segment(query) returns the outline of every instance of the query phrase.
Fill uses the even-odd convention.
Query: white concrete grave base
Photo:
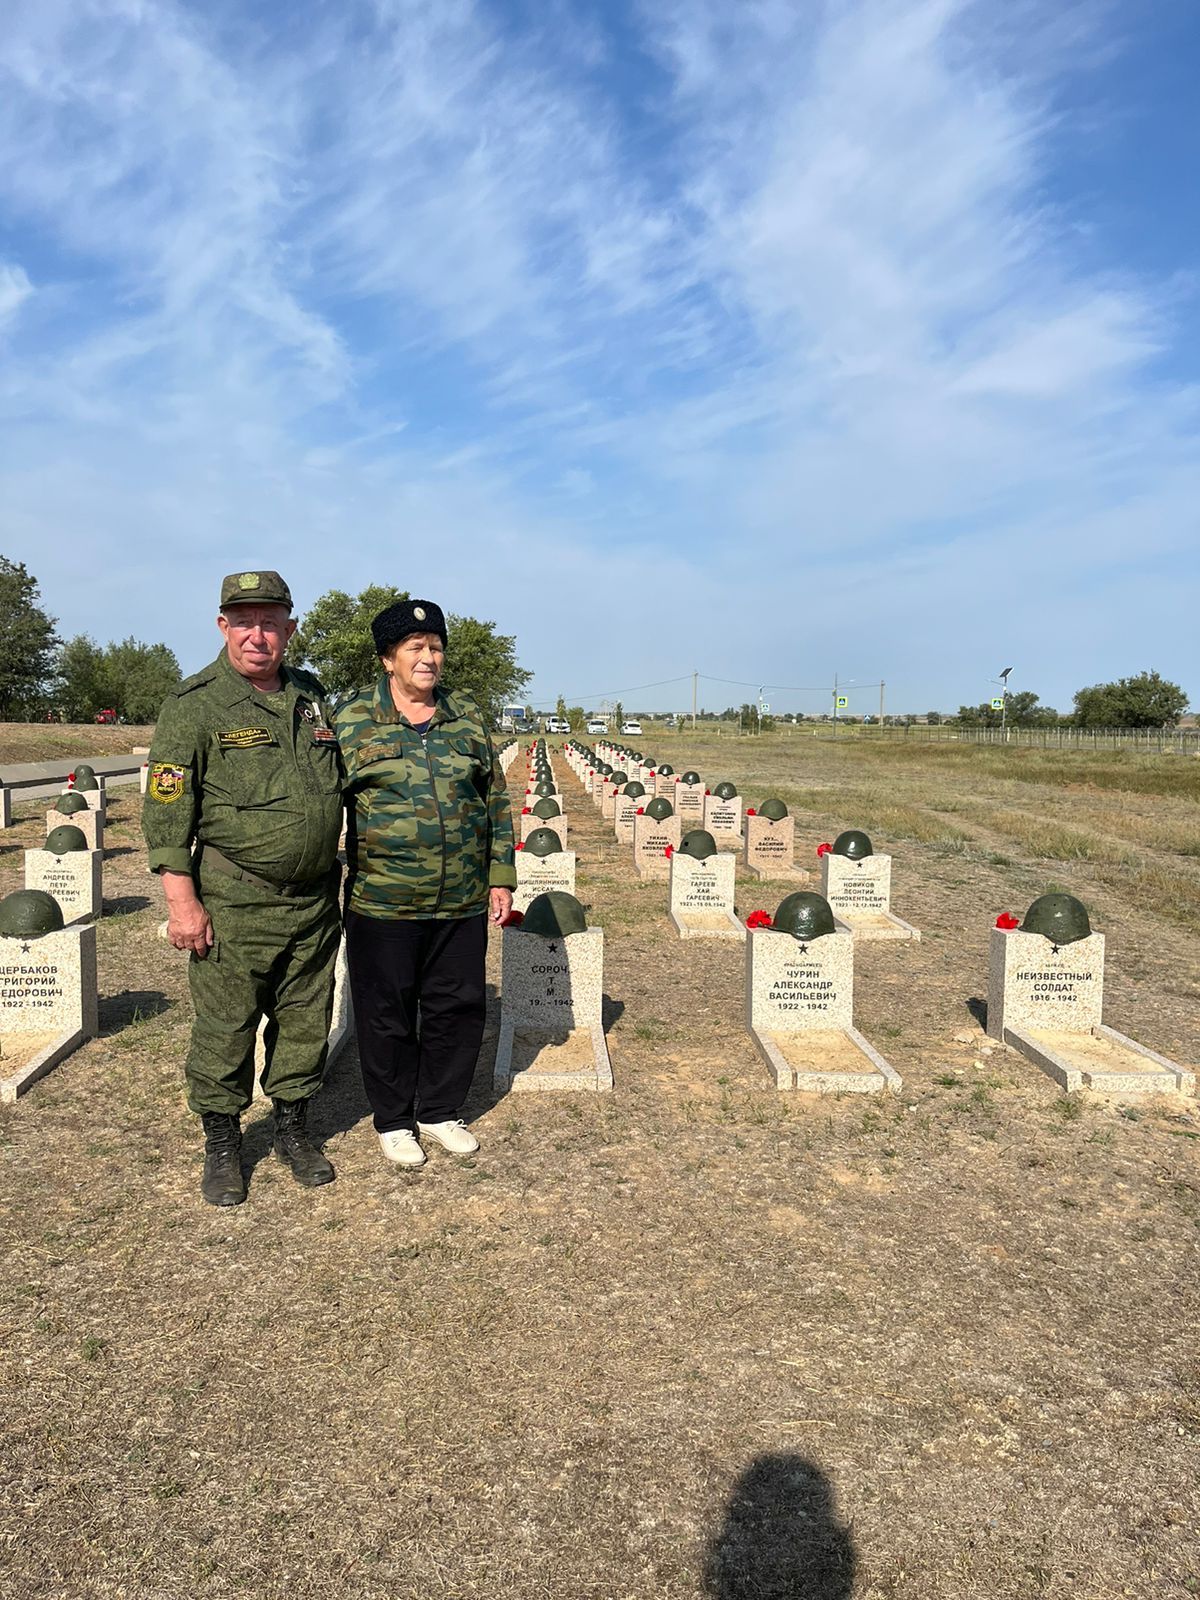
[[[328,1042],[326,1069],[334,1063],[350,1037],[353,1026],[353,1012],[348,975],[345,938],[343,934],[335,961],[333,1004]],[[267,1020],[263,1017],[256,1036],[253,1099],[258,1102],[265,1101],[266,1097],[260,1079],[265,1066],[265,1049],[264,1038]]]
[[[519,819],[521,824],[520,839],[523,844],[528,838],[529,834],[539,827],[548,827],[558,835],[560,842],[565,848],[567,843],[569,825],[567,815],[560,809],[560,815],[548,819],[522,814]]]
[[[902,1088],[902,1078],[853,1025],[853,937],[844,931],[826,935],[807,944],[769,929],[753,929],[747,941],[746,984],[747,1025],[780,1091],[874,1093]]]
[[[896,940],[920,941],[920,931],[890,911],[891,855],[877,854],[855,861],[831,852],[821,857],[821,893],[829,902],[839,929],[850,932],[858,939],[867,941]]]
[[[704,797],[702,826],[712,834],[714,841],[721,850],[739,851],[742,845],[743,804],[741,795],[726,800],[712,794]]]
[[[12,824],[12,805],[11,790],[6,787],[0,787],[0,828],[9,828]]]
[[[1019,1051],[1069,1093],[1083,1088],[1114,1094],[1196,1093],[1196,1071],[1173,1062],[1102,1023],[1104,967],[1104,935],[1097,933],[1057,948],[1041,934],[995,928],[991,932],[989,975],[988,1034]]]
[[[541,894],[556,890],[575,895],[576,857],[575,852],[561,851],[545,857],[531,856],[527,850],[515,852],[515,861],[518,883],[513,895],[513,909],[524,913],[534,898]]]
[[[681,938],[718,938],[744,941],[747,929],[734,912],[735,860],[732,855],[714,856],[702,861],[675,852],[670,860],[668,913]]]
[[[30,940],[0,937],[0,1102],[11,1103],[98,1030],[96,929],[90,925],[71,928]]]
[[[102,914],[102,850],[69,851],[62,855],[43,849],[25,850],[25,888],[49,892],[61,907],[65,924],[94,919]]]
[[[681,822],[677,814],[660,821],[642,814],[635,816],[633,841],[634,867],[638,878],[668,879],[670,874],[670,858],[666,853],[667,846],[677,851],[681,838]]]
[[[504,930],[502,948],[501,1022],[494,1072],[496,1092],[612,1091],[613,1075],[602,1023],[603,979],[603,929],[593,928],[565,937],[547,938],[510,928]]]

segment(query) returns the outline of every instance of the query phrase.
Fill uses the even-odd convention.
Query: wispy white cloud
[[[360,0],[262,15],[171,0],[26,0],[0,18],[0,214],[26,268],[0,267],[7,540],[34,563],[70,627],[145,627],[139,594],[169,549],[190,594],[249,558],[289,568],[299,594],[392,576],[514,626],[551,696],[568,660],[611,677],[613,633],[582,630],[527,574],[549,570],[628,631],[616,642],[637,682],[701,663],[697,632],[753,623],[754,646],[737,677],[809,682],[816,662],[906,677],[915,700],[953,700],[990,631],[1014,632],[1048,693],[1145,662],[1112,656],[1114,638],[1170,667],[1154,614],[1107,628],[1156,562],[1182,562],[1196,532],[1196,402],[1190,387],[1163,375],[1185,289],[1082,260],[1071,197],[1051,183],[1064,80],[1113,45],[1108,15],[1094,6],[994,8],[971,0],[839,0],[818,9],[780,0],[654,0],[627,22],[561,1],[518,30],[483,0]],[[122,556],[82,582],[70,543]],[[1065,617],[1105,658],[1053,646]],[[197,660],[208,639],[197,620],[184,653]]]

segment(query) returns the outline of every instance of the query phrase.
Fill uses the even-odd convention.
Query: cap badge
[[[259,587],[260,583],[260,577],[259,573],[247,572],[239,575],[238,580],[238,585],[240,589],[247,590]]]
[[[425,621],[427,614],[425,608],[421,606],[414,606],[412,614],[417,621]]]

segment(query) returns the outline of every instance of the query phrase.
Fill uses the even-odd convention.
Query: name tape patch
[[[157,763],[150,766],[147,789],[149,796],[158,802],[167,803],[175,801],[185,792],[185,774],[183,768],[173,764]]]
[[[267,727],[249,727],[239,729],[217,732],[218,745],[223,749],[240,749],[275,745],[277,741]]]

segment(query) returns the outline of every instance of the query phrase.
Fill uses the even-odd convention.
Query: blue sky
[[[1200,127],[1192,92],[1200,13],[1188,0],[1143,5],[917,0],[508,0],[333,0],[260,5],[129,0],[13,0],[0,14],[0,551],[29,565],[65,632],[169,641],[189,671],[215,654],[215,592],[224,571],[268,565],[286,573],[301,609],[325,589],[391,581],[516,633],[537,701],[604,693],[701,671],[708,706],[741,702],[739,683],[887,682],[889,707],[917,711],[985,698],[1000,667],[1062,709],[1078,686],[1155,666],[1200,698],[1198,651]],[[823,710],[823,697],[771,691],[778,709]],[[687,684],[636,701],[687,704]]]

